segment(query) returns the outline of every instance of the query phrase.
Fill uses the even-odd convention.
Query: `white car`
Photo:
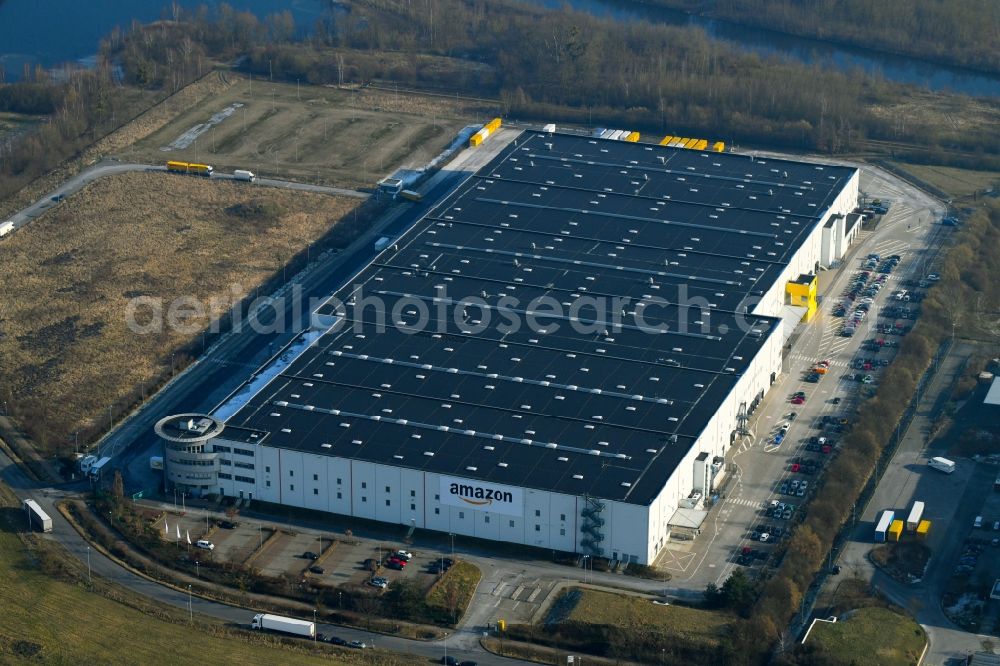
[[[760,535],[759,540],[761,542],[766,542],[770,539],[770,534],[765,532]]]
[[[395,551],[394,555],[399,558],[405,561],[408,561],[413,558],[413,554],[403,549]]]
[[[197,540],[194,545],[198,548],[207,550],[211,551],[214,550],[215,546],[211,541],[205,540]]]
[[[368,585],[370,585],[382,589],[388,588],[388,581],[384,579],[379,578],[375,578],[368,581]]]
[[[940,280],[940,276],[935,273],[931,273],[933,274],[928,274],[925,279],[928,281],[932,282],[936,282]]]

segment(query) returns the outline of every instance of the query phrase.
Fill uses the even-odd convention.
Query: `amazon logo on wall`
[[[520,517],[523,512],[523,492],[521,488],[499,485],[487,482],[478,482],[452,477],[440,476],[440,494],[442,503],[451,506]]]

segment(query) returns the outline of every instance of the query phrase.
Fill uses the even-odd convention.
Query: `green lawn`
[[[926,644],[926,637],[922,628],[910,618],[885,608],[870,607],[858,610],[848,619],[833,623],[819,622],[809,634],[806,646],[814,648],[823,655],[824,663],[881,666],[910,666],[917,662]]]
[[[206,664],[406,664],[412,661],[382,653],[368,654],[338,650],[324,645],[281,647],[262,636],[249,637],[232,632],[215,620],[195,616],[196,629],[188,628],[182,611],[155,608],[152,612],[174,620],[167,621],[89,591],[83,586],[57,580],[39,570],[17,536],[11,532],[11,520],[20,526],[20,511],[6,508],[0,521],[0,611],[0,663],[86,664],[159,664],[202,666]],[[0,506],[10,507],[13,500],[7,489],[0,485]],[[43,551],[62,558],[66,555],[58,546],[44,546]],[[85,579],[86,570],[79,571],[79,563],[69,562],[69,566]],[[111,587],[112,594],[130,594]],[[144,599],[136,599],[140,606],[146,606]]]
[[[627,630],[634,629],[663,633],[700,642],[707,640],[714,643],[727,632],[732,616],[719,612],[673,605],[661,606],[653,604],[650,599],[592,590],[584,590],[577,588],[568,592],[579,595],[565,619],[576,622],[620,627]]]

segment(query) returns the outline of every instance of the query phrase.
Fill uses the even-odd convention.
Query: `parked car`
[[[213,551],[215,547],[214,543],[210,541],[202,539],[203,540],[197,540],[194,545],[198,548]]]
[[[315,574],[323,574],[325,573],[325,569],[320,566],[314,565],[310,567],[309,566],[309,571]]]
[[[310,551],[307,551],[303,553],[302,557],[305,559],[315,560],[319,559],[319,555],[315,553]]]

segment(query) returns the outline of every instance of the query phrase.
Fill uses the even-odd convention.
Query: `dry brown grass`
[[[278,270],[297,252],[319,237],[357,204],[354,200],[167,174],[133,173],[101,179],[1,243],[0,262],[6,269],[0,292],[0,394],[38,445],[65,443],[70,433],[106,426],[109,405],[123,402],[136,387],[149,386],[170,372],[171,352],[199,336],[208,319],[192,320],[190,331],[165,330],[136,336],[125,324],[129,299],[139,295],[163,299],[165,303],[185,295],[206,302],[232,303],[232,293],[246,294]],[[277,207],[280,216],[274,225],[250,222],[226,213],[226,207],[255,200]]]
[[[174,94],[156,102],[157,93],[142,91],[132,88],[124,88],[121,93],[131,98],[130,106],[138,110],[145,109],[142,113],[113,132],[90,146],[77,157],[67,161],[49,173],[37,179],[13,195],[0,201],[0,219],[29,205],[70,177],[102,157],[121,150],[158,129],[171,120],[181,111],[196,105],[208,96],[217,94],[232,85],[232,81],[223,73],[213,71]]]
[[[402,166],[418,167],[427,163],[452,141],[460,129],[478,117],[487,118],[489,112],[461,99],[368,90],[292,84],[245,79],[227,72],[230,85],[189,108],[129,148],[117,150],[123,160],[156,164],[171,159],[209,163],[222,172],[245,167],[264,177],[346,187],[373,186],[378,179]],[[210,129],[185,149],[162,151],[192,127],[209,120],[212,115],[234,104],[241,104],[232,115]]]

